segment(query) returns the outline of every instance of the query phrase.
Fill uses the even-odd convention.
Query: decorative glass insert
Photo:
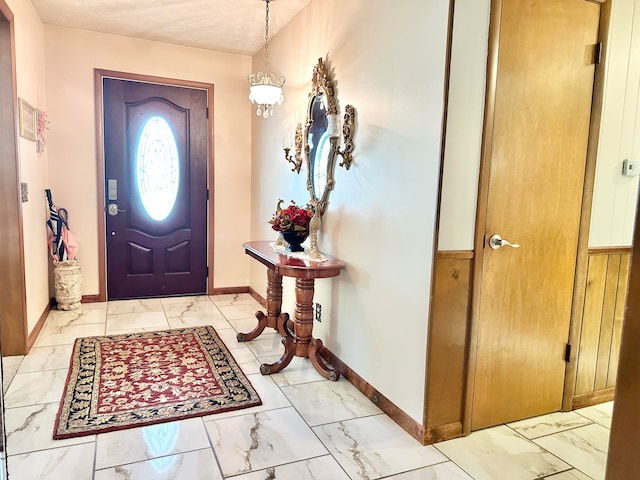
[[[137,188],[143,205],[148,215],[156,221],[162,221],[170,214],[176,202],[179,185],[179,159],[176,140],[172,130],[166,120],[159,116],[153,116],[145,124],[138,140],[136,158],[136,174]]]

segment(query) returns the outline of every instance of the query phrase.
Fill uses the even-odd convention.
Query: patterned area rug
[[[119,335],[78,338],[75,343],[66,384],[56,420],[53,439],[69,438],[171,421],[260,405],[260,398],[212,327],[202,327]]]

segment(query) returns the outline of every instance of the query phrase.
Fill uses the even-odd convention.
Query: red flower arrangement
[[[314,214],[313,208],[308,204],[304,207],[300,207],[292,200],[290,205],[284,209],[279,208],[282,201],[280,199],[276,212],[268,223],[272,224],[272,229],[281,232],[295,232],[300,236],[308,234],[310,221]]]

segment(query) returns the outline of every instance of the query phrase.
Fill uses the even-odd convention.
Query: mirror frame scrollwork
[[[353,160],[352,154],[354,149],[353,137],[355,126],[355,108],[351,105],[346,105],[342,132],[344,144],[344,150],[339,149],[340,138],[338,110],[338,103],[335,94],[334,84],[330,72],[322,58],[319,59],[313,70],[312,81],[312,87],[309,97],[304,135],[302,136],[304,157],[307,168],[307,187],[312,203],[316,203],[316,209],[321,217],[327,209],[329,195],[335,184],[334,173],[336,160],[338,155],[342,156],[341,166],[348,170]],[[327,130],[330,143],[328,156],[326,164],[326,183],[322,192],[316,192],[314,186],[314,167],[316,159],[311,157],[311,149],[309,137],[313,122],[314,106],[318,97],[324,97],[324,106],[326,110],[327,122]]]

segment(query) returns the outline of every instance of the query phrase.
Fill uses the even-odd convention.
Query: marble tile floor
[[[252,342],[237,343],[236,331],[249,331],[255,324],[254,312],[262,308],[247,294],[86,303],[76,312],[52,311],[28,356],[3,359],[9,480],[272,480],[371,480],[376,479],[413,480],[526,480],[544,478],[551,480],[603,480],[612,407],[609,403],[567,413],[557,413],[474,432],[469,436],[425,447],[418,443],[343,378],[334,384],[317,374],[307,359],[296,358],[283,372],[269,376],[259,374],[259,363],[276,361],[283,350],[278,335],[269,330]],[[67,372],[72,343],[76,337],[201,325],[213,325],[261,396],[263,406],[164,424],[64,440],[52,440],[53,425]]]

